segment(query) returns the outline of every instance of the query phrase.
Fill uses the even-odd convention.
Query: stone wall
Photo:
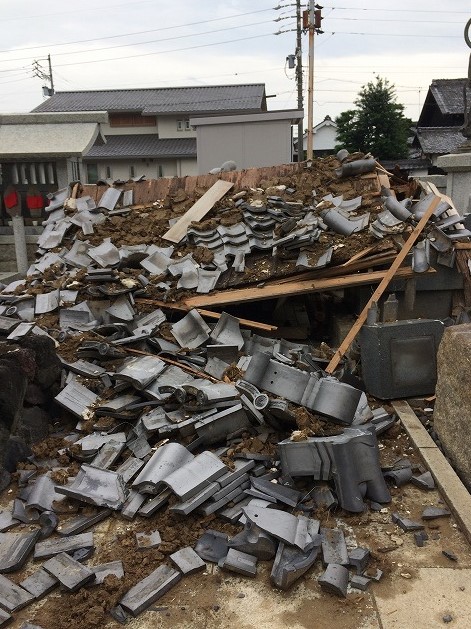
[[[446,328],[438,351],[437,360],[438,379],[436,389],[436,400],[434,414],[434,428],[440,440],[446,454],[467,487],[471,490],[471,336],[471,323]]]

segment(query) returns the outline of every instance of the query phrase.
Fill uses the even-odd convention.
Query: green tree
[[[407,157],[408,151],[407,139],[412,121],[403,115],[404,106],[396,101],[395,88],[388,81],[377,76],[375,81],[370,82],[363,86],[354,102],[356,109],[344,111],[336,118],[337,128],[338,148],[345,148],[351,152],[360,151],[365,153],[369,152],[379,159],[398,159]]]

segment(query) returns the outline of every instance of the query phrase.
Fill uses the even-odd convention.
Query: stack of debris
[[[324,278],[317,286],[343,286],[379,281],[387,272],[357,272],[393,260],[397,234],[414,232],[426,212],[433,213],[413,257],[414,272],[427,271],[428,242],[444,255],[453,251],[452,241],[468,236],[451,205],[431,194],[416,202],[397,199],[374,159],[342,155],[344,163],[334,158],[321,161],[313,171],[304,172],[298,181],[309,194],[287,184],[237,192],[225,206],[213,207],[233,185],[221,179],[168,228],[169,209],[167,199],[150,208],[132,209],[132,191],[109,187],[98,202],[65,189],[54,196],[39,244],[39,256],[26,278],[2,289],[0,323],[7,355],[37,335],[57,350],[62,370],[60,387],[48,386],[48,398],[64,410],[55,440],[34,451],[17,474],[19,492],[10,511],[1,513],[0,574],[22,569],[31,555],[45,563],[18,585],[1,576],[0,604],[5,610],[0,625],[16,610],[62,586],[67,591],[104,583],[109,576],[124,582],[109,611],[121,623],[145,610],[184,576],[204,569],[208,560],[222,569],[254,577],[258,561],[272,561],[271,580],[277,588],[287,589],[314,565],[320,552],[326,570],[318,580],[323,589],[345,597],[348,585],[364,590],[381,572],[370,567],[367,548],[348,548],[341,529],[322,526],[316,514],[333,508],[356,514],[391,501],[386,479],[398,483],[413,478],[410,466],[381,469],[377,436],[392,427],[396,417],[367,398],[358,379],[347,378],[343,369],[327,369],[325,353],[307,341],[298,343],[268,335],[277,327],[221,313],[199,310],[192,306],[241,302],[317,290],[312,278]],[[228,533],[208,529],[191,547],[185,544],[169,554],[172,564],[149,565],[146,578],[126,580],[122,562],[85,565],[96,544],[91,529],[114,513],[129,521],[166,513],[176,523],[192,517],[232,527]],[[165,548],[160,531],[148,526],[135,539],[136,548]],[[363,185],[363,195],[333,196],[350,176],[349,191]],[[261,287],[252,285],[275,275],[278,279]],[[23,532],[5,532],[21,523]],[[213,217],[194,224],[212,210]],[[212,291],[242,284],[240,289]],[[430,486],[422,475],[416,483]]]

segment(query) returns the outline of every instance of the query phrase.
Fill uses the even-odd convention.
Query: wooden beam
[[[366,320],[368,312],[373,302],[377,302],[384,292],[392,279],[398,271],[400,266],[417,240],[436,208],[441,203],[441,198],[437,196],[433,200],[422,218],[412,232],[389,269],[384,275],[379,285],[367,303],[349,332],[335,353],[325,370],[328,373],[332,374],[337,367],[340,361],[348,349]]]
[[[313,279],[323,279],[343,275],[346,273],[352,273],[365,269],[369,269],[374,267],[391,263],[395,259],[396,253],[392,254],[391,249],[373,256],[360,260],[356,260],[349,266],[343,265],[339,265],[318,270],[305,271],[294,275],[276,280],[272,280],[266,285],[276,286],[296,281]]]
[[[260,286],[228,290],[206,295],[200,295],[188,298],[183,302],[188,308],[197,308],[205,306],[218,306],[256,301],[296,295],[308,294],[314,292],[326,291],[380,282],[388,271],[379,271],[325,279],[298,281],[278,285]],[[395,271],[396,276],[403,279],[415,276],[410,266]]]
[[[164,239],[178,244],[186,234],[190,223],[195,221],[199,221],[211,210],[215,203],[221,199],[234,184],[223,180],[219,180],[214,183],[212,187],[204,193],[204,194],[163,236]]]
[[[143,304],[154,305],[163,309],[175,310],[188,313],[192,308],[180,303],[173,303],[152,299],[138,298],[134,302]],[[262,323],[243,318],[235,317],[242,326],[267,332],[276,332],[279,328],[274,325]],[[198,313],[202,316],[212,319],[219,320],[222,314],[200,308],[197,308]]]

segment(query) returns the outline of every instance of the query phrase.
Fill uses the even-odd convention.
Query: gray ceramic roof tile
[[[456,152],[458,146],[464,143],[465,139],[460,130],[459,126],[454,127],[419,127],[417,137],[423,152],[428,154],[433,153],[444,154]]]
[[[265,88],[263,83],[257,84],[160,88],[58,92],[33,110],[37,112],[49,112],[98,111],[120,112],[124,111],[145,112],[149,114],[196,113],[239,111],[249,112],[261,110],[263,105]]]
[[[436,101],[440,109],[443,114],[463,114],[464,110],[463,87],[466,82],[466,79],[437,79],[432,81],[429,89]]]
[[[159,139],[158,134],[138,134],[134,135],[109,135],[105,144],[92,146],[86,156],[86,159],[94,159],[111,158],[118,159],[141,158],[155,158],[196,157],[196,138],[175,138]]]

